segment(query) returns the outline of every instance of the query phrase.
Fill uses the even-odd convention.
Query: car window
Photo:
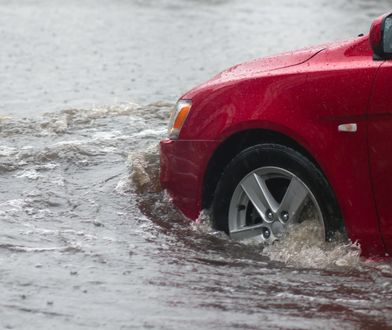
[[[388,17],[385,19],[383,43],[384,45],[384,52],[387,53],[392,53],[392,17]]]

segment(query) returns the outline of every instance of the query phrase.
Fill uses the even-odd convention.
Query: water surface
[[[0,134],[0,276],[2,287],[0,306],[0,327],[14,329],[138,329],[142,328],[173,329],[258,329],[263,328],[296,329],[326,329],[390,328],[392,324],[392,266],[388,263],[374,263],[360,259],[357,246],[340,243],[327,245],[313,244],[306,237],[306,228],[285,243],[264,249],[256,242],[239,243],[212,229],[203,214],[197,223],[191,223],[177,212],[159,185],[158,141],[165,136],[168,115],[177,97],[189,88],[228,66],[251,58],[332,40],[345,39],[367,31],[372,18],[389,9],[387,1],[211,1],[50,1],[26,0],[15,3],[0,1],[0,35],[2,40],[0,94],[1,103]]]

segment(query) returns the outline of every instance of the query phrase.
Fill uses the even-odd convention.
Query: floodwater
[[[389,1],[304,1],[211,0],[57,1],[22,0],[17,2],[0,1],[0,34],[2,43],[0,55],[0,226],[0,327],[6,329],[332,329],[386,329],[392,327],[392,264],[371,262],[360,258],[358,246],[342,243],[324,244],[308,241],[306,226],[286,241],[264,249],[257,242],[235,243],[210,227],[207,216],[202,214],[197,223],[190,223],[179,214],[159,185],[158,141],[165,136],[168,115],[177,97],[184,91],[228,66],[248,59],[317,43],[348,38],[368,30],[372,18],[388,10]]]

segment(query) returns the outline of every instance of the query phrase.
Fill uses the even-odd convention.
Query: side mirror
[[[370,43],[373,50],[375,60],[381,60],[392,59],[392,13],[385,15],[381,16],[374,20],[371,26],[369,36]]]

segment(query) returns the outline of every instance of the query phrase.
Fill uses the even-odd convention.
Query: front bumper
[[[218,143],[217,141],[203,141],[181,140],[162,140],[160,143],[160,178],[162,187],[167,190],[172,198],[175,205],[181,210],[184,215],[193,220],[196,220],[201,210],[204,175],[210,159]]]

